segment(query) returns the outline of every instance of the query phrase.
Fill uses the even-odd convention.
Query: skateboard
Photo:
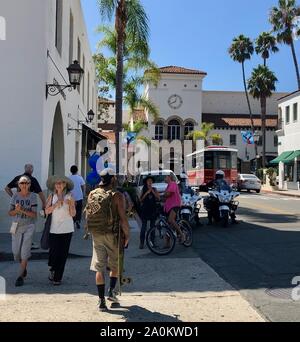
[[[120,287],[126,285],[128,285],[132,283],[132,279],[131,277],[127,277],[123,274],[125,273],[124,266],[124,262],[125,250],[124,245],[125,239],[123,235],[124,234],[121,234],[121,238],[119,240],[119,257],[118,259],[119,263],[118,268],[119,266],[119,281]]]

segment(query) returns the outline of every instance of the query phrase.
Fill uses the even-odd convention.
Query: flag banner
[[[244,143],[248,145],[253,145],[254,143],[254,137],[252,132],[248,131],[241,131],[242,138]]]
[[[129,144],[131,143],[136,139],[137,133],[132,132],[128,132],[127,135],[127,143]]]

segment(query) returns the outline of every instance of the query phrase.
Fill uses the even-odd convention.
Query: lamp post
[[[255,151],[257,151],[257,147],[260,140],[260,133],[257,131],[256,130],[253,136],[254,137],[254,141],[255,147],[256,145]],[[256,154],[255,159],[255,174],[257,175],[258,166],[258,162],[259,158],[260,158],[258,154]]]
[[[81,124],[86,123],[88,124],[93,122],[93,121],[95,117],[95,112],[94,114],[93,110],[91,110],[87,113],[86,120],[87,121],[82,121],[78,120],[77,122],[78,126]],[[76,128],[71,128],[71,127],[69,124],[67,130],[68,130],[67,133],[69,135],[71,131],[82,131],[82,129]]]
[[[48,95],[53,96],[55,96],[63,92],[63,90],[64,90],[68,88],[71,92],[72,88],[75,90],[77,86],[80,86],[81,80],[84,73],[84,71],[79,64],[79,62],[75,60],[67,69],[69,77],[69,80],[70,84],[61,85],[56,83],[50,84],[46,84],[46,98],[48,98]]]

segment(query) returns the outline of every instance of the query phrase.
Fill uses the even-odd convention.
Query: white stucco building
[[[244,92],[224,91],[203,91],[203,122],[212,122],[216,126],[212,133],[219,133],[223,138],[224,146],[229,146],[238,150],[238,157],[241,172],[249,172],[254,169],[255,155],[255,146],[245,144],[242,138],[241,131],[251,131],[251,123],[248,106]],[[276,157],[278,152],[278,140],[275,132],[278,124],[277,105],[278,99],[287,93],[274,93],[272,97],[267,100],[266,135],[266,161],[268,162]],[[254,127],[257,134],[262,136],[261,126],[262,124],[260,102],[249,95],[254,122]],[[258,143],[258,155],[262,156],[262,144],[261,139]]]
[[[300,175],[300,114],[299,110],[300,106],[300,91],[295,92],[287,95],[279,99],[278,103],[279,117],[279,122],[280,124],[277,133],[279,141],[279,145],[278,150],[280,156],[271,162],[275,165],[279,165],[279,188],[284,190],[288,189],[297,190],[299,189]]]
[[[28,0],[24,1],[14,0],[1,1],[1,15],[6,19],[6,41],[0,41],[1,59],[0,70],[1,80],[0,89],[1,117],[0,140],[0,154],[1,162],[0,185],[1,190],[15,175],[22,174],[24,164],[31,162],[35,168],[34,174],[44,190],[48,175],[55,174],[69,174],[70,165],[77,164],[84,176],[87,170],[87,157],[89,149],[95,149],[95,145],[99,140],[99,135],[89,127],[96,129],[96,121],[90,125],[84,122],[87,113],[91,108],[96,114],[96,85],[95,70],[82,10],[80,0]],[[46,96],[46,84],[57,83],[63,85],[69,83],[68,74],[66,69],[74,60],[78,60],[85,72],[80,87],[71,92],[67,89],[56,96]],[[0,226],[7,215],[8,196],[2,191],[0,196],[1,201]],[[77,122],[84,121],[83,125]],[[81,129],[77,131],[71,129]]]
[[[149,119],[149,129],[151,138],[158,140],[166,139],[171,140],[175,139],[184,140],[186,136],[190,131],[200,129],[202,122],[209,122],[214,123],[215,129],[211,133],[217,133],[221,134],[225,146],[229,146],[238,149],[238,156],[240,164],[240,170],[244,172],[250,172],[251,167],[253,168],[256,159],[254,145],[250,146],[243,143],[242,138],[241,131],[247,130],[251,130],[251,125],[245,92],[218,91],[204,91],[206,73],[199,70],[194,70],[173,66],[169,66],[161,68],[161,79],[157,88],[148,84],[144,87],[146,96],[158,106],[160,113],[160,119],[155,123]],[[266,123],[267,129],[267,134],[266,152],[267,160],[273,160],[277,155],[277,137],[275,133],[278,121],[277,110],[277,100],[287,94],[283,93],[275,93],[267,102],[267,119]],[[261,114],[260,102],[254,99],[250,95],[250,99],[253,115],[255,128],[260,135],[261,133]],[[258,152],[260,156],[263,148],[258,145]]]

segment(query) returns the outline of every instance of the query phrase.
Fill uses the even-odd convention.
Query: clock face
[[[178,109],[182,106],[183,102],[182,98],[178,95],[172,95],[168,100],[168,102],[169,106],[173,109]]]

